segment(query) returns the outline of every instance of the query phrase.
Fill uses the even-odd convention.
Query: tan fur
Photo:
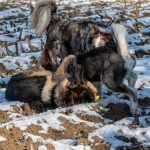
[[[48,76],[52,77],[52,73],[51,72],[46,70],[42,68],[41,69],[37,68],[35,69],[28,69],[24,71],[23,72],[24,77],[28,78],[31,77],[36,77],[39,76],[37,77],[44,76]]]
[[[51,72],[47,71],[45,71],[45,70],[40,73],[43,74],[41,73],[45,74],[47,77],[47,79],[43,88],[42,92],[41,97],[44,102],[46,102],[50,99],[51,95],[50,95],[51,93],[50,92],[56,84],[57,80],[54,82],[53,83],[54,78],[56,78],[60,76],[61,75],[65,74],[66,71],[68,67],[71,62],[71,60],[75,58],[75,56],[74,55],[70,55],[66,57],[65,57],[55,73],[53,74],[53,78],[52,80],[52,76]],[[56,91],[55,95],[56,93],[56,100],[60,101],[59,99],[61,98],[58,96],[60,96],[62,92],[66,92],[63,90],[65,90],[67,86],[69,81],[66,79],[65,79],[57,85]],[[39,75],[36,72],[31,75],[35,76],[33,75]]]
[[[89,81],[87,81],[86,84],[91,90],[94,94],[96,96],[98,93],[98,91],[96,87]]]
[[[63,101],[62,100],[64,96],[65,98],[65,94],[67,90],[67,88],[70,82],[69,83],[68,79],[66,79],[60,83],[56,88],[55,93],[55,103],[59,106],[64,106],[65,105]]]
[[[69,55],[65,57],[61,63],[57,70],[54,74],[54,76],[53,74],[54,78],[58,76],[63,75],[67,70],[67,69],[71,62],[75,57],[75,55]]]

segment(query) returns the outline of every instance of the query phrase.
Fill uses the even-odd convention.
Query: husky
[[[127,43],[126,38],[126,30],[124,26],[119,24],[116,24],[112,26],[113,30],[114,40],[115,40],[117,44],[113,46],[104,46],[100,48],[92,49],[91,51],[81,54],[77,55],[77,60],[76,58],[77,64],[81,65],[84,71],[84,75],[88,81],[95,81],[95,76],[99,75],[99,80],[111,90],[115,92],[123,93],[128,96],[129,96],[131,102],[130,104],[130,108],[131,112],[134,117],[134,121],[133,124],[137,124],[138,123],[137,110],[138,104],[137,95],[137,91],[134,87],[137,79],[137,75],[136,74],[133,70],[136,64],[136,60],[135,59],[129,52]]]
[[[91,82],[87,81],[83,84],[84,83],[79,82],[75,84],[70,84],[72,83],[70,77],[67,72],[67,69],[69,65],[74,58],[76,56],[72,55],[68,55],[70,56],[65,57],[60,65],[56,71],[57,72],[52,72],[45,70],[42,68],[29,69],[20,73],[16,74],[12,77],[8,83],[6,91],[6,98],[10,101],[15,101],[28,102],[31,107],[35,108],[37,108],[33,106],[39,106],[38,110],[42,112],[42,108],[53,108],[69,106],[83,102],[82,99],[86,99],[86,102],[90,102],[94,101],[97,94],[97,90],[93,85]],[[75,90],[78,88],[80,91]]]
[[[94,48],[103,46],[108,44],[112,44],[115,42],[114,41],[110,33],[102,32],[100,26],[97,24],[93,22],[86,20],[81,20],[69,19],[65,20],[61,19],[57,13],[57,7],[55,2],[51,0],[42,0],[44,1],[39,1],[35,7],[32,14],[32,26],[35,28],[38,33],[45,33],[47,36],[47,38],[44,50],[40,60],[40,65],[46,69],[49,70],[53,71],[54,70],[58,67],[59,63],[57,60],[58,56],[61,59],[66,56],[70,54],[74,54],[74,55],[88,51]]]

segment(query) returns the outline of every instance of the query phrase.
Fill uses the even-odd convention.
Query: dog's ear
[[[73,55],[69,55],[65,57],[62,61],[60,65],[56,71],[56,72],[53,73],[52,78],[53,81],[57,83],[55,84],[57,84],[64,81],[66,78],[68,80],[70,77],[68,73],[67,75],[67,71],[69,64],[70,66],[71,61],[76,57]]]
[[[56,71],[56,72],[53,73],[53,77],[54,79],[56,75],[57,78],[57,76],[64,75],[66,73],[69,66],[73,59],[75,59],[75,55],[69,55],[65,57],[62,61],[60,65]]]
[[[91,36],[92,38],[93,36],[93,38],[98,36],[100,33],[100,28],[96,25],[92,25]]]

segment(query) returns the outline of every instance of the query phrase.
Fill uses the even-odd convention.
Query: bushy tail
[[[127,79],[130,75],[133,70],[133,67],[134,69],[136,63],[134,58],[131,55],[128,49],[128,46],[126,38],[126,29],[123,25],[119,24],[112,24],[112,30],[113,36],[117,44],[118,48],[118,50],[117,48],[119,54],[120,54],[123,59],[125,63],[125,67],[127,70],[127,72],[124,78],[125,79]]]
[[[32,14],[32,18],[31,23],[33,28],[34,27],[37,31],[37,32],[41,33],[45,32],[47,27],[48,27],[49,24],[52,19],[52,15],[55,14],[56,14],[57,7],[55,2],[51,0],[42,0],[38,2],[35,7]]]
[[[123,57],[121,58],[125,58],[129,56],[130,55],[129,53],[126,37],[126,30],[125,26],[124,26],[120,24],[112,24],[112,30],[113,36],[117,44],[118,48],[118,53]]]

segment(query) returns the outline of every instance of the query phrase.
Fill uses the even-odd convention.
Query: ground
[[[36,2],[31,0],[32,1],[22,0],[23,1],[0,0],[0,150],[68,150],[150,150],[150,65],[150,0],[145,0],[135,1],[129,0],[124,1],[110,0],[93,0],[89,1],[81,0],[63,0],[57,1],[59,14],[66,18],[91,19],[97,22],[102,22],[109,26],[113,22],[122,23],[126,26],[128,33],[127,38],[130,52],[136,57],[136,64],[135,71],[138,75],[138,79],[136,83],[136,87],[138,91],[139,110],[139,126],[133,126],[132,124],[133,118],[130,113],[129,108],[130,101],[127,97],[108,91],[104,86],[102,87],[103,91],[100,99],[97,103],[81,104],[66,108],[60,108],[53,110],[49,110],[42,113],[36,113],[26,104],[18,102],[8,102],[5,98],[5,92],[7,83],[12,75],[22,70],[37,64],[39,58],[45,41],[45,37],[37,34],[34,29],[31,29],[30,22],[31,12]]]

